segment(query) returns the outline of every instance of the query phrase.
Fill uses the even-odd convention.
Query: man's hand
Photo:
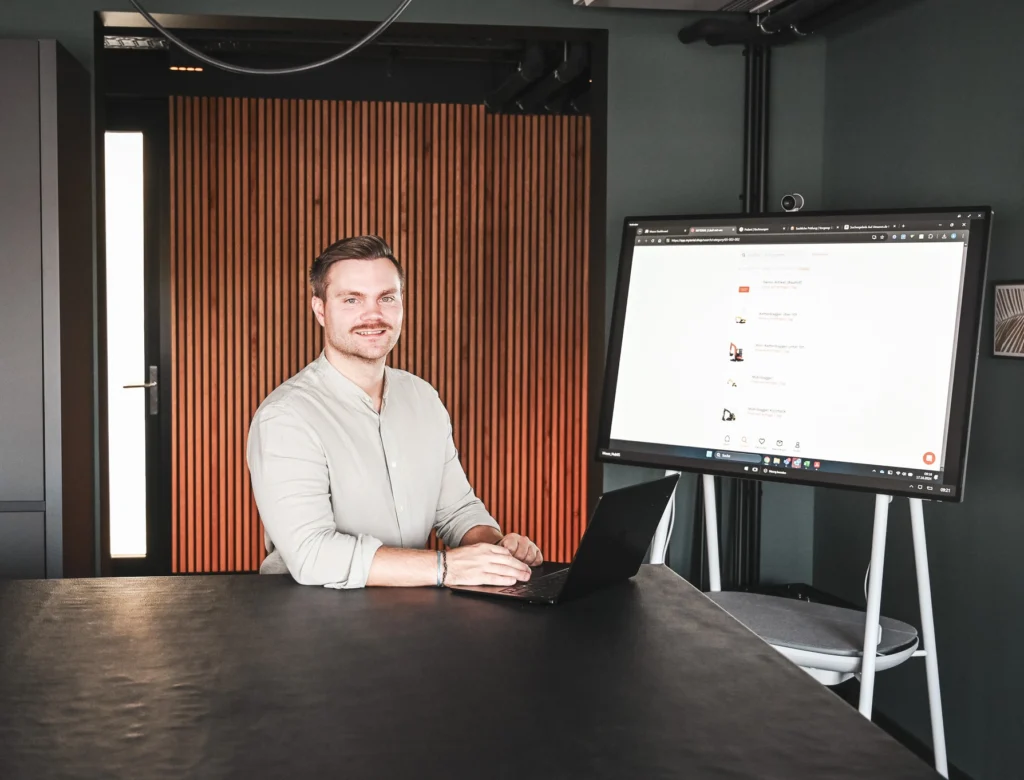
[[[527,564],[516,559],[511,552],[502,546],[485,543],[477,543],[447,551],[448,574],[444,584],[451,585],[485,585],[508,586],[529,580],[532,572]]]
[[[525,563],[529,566],[539,566],[543,561],[543,556],[537,545],[528,538],[519,534],[511,533],[502,538],[498,543],[502,547],[506,549],[517,559]]]

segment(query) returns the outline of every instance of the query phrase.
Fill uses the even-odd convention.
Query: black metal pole
[[[746,58],[744,179],[744,212],[750,214],[766,213],[768,192],[770,70],[770,47],[759,45],[748,45],[743,52]],[[731,510],[731,527],[734,538],[735,567],[731,573],[730,588],[745,589],[758,585],[760,575],[760,553],[761,517],[760,506],[761,484],[756,481],[737,478]]]
[[[763,214],[767,212],[768,178],[770,78],[771,48],[767,46],[758,47],[759,61],[757,89],[759,106],[758,115],[759,123],[757,140],[759,169],[757,173],[757,190],[758,196],[756,213]]]
[[[743,175],[742,210],[745,214],[765,213],[767,209],[769,114],[770,47],[749,43],[744,49],[745,66]],[[723,589],[747,589],[758,585],[760,576],[761,484],[747,479],[734,479],[726,495],[731,497],[727,507],[719,496],[716,502],[719,511],[721,580]],[[706,590],[706,543],[703,488],[702,481],[698,480],[694,503],[690,568],[690,580]]]
[[[751,213],[756,190],[755,173],[757,168],[755,139],[757,135],[756,118],[756,46],[749,45],[744,48],[743,55],[745,59],[745,93],[744,116],[744,158],[743,181],[743,213]]]
[[[754,85],[756,113],[756,122],[753,147],[757,162],[757,166],[754,172],[754,185],[750,211],[759,214],[766,213],[768,190],[770,68],[771,50],[769,46],[754,46]],[[737,587],[747,589],[758,585],[760,576],[761,518],[760,505],[761,483],[757,481],[742,480],[740,490],[741,495],[736,512],[743,518],[744,535],[741,543],[744,549],[744,568],[738,574]]]
[[[689,581],[702,591],[706,589],[705,580],[705,566],[704,566],[706,546],[704,528],[704,507],[703,480],[699,477],[697,478],[693,509],[693,523],[691,531],[690,570]]]

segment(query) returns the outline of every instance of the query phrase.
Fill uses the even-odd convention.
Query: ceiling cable
[[[147,22],[171,42],[190,55],[209,65],[229,72],[248,75],[285,75],[309,71],[340,60],[375,40],[393,24],[412,2],[412,0],[402,0],[393,13],[363,38],[343,51],[326,59],[302,65],[280,68],[255,68],[231,64],[214,58],[199,51],[179,38],[162,25],[135,0],[130,0],[131,3]]]

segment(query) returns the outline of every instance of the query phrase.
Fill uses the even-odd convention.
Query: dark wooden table
[[[137,579],[0,582],[0,776],[6,780],[57,778],[444,778],[560,778],[781,778],[936,778],[932,769],[749,632],[671,571],[646,565],[635,581],[557,608],[504,603],[433,589],[368,589],[350,592],[297,586],[289,578],[251,575]]]

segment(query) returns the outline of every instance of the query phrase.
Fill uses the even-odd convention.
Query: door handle
[[[148,414],[154,416],[158,414],[159,407],[158,388],[158,367],[154,365],[148,366],[149,381],[139,384],[124,385],[122,389],[147,389],[149,392],[149,407]]]

